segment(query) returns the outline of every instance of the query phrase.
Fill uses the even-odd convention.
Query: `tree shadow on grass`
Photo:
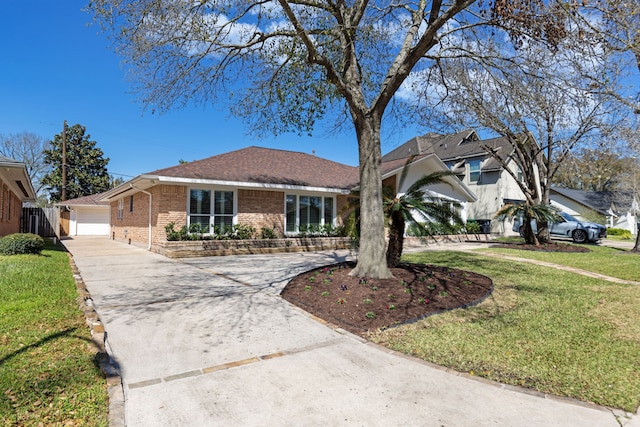
[[[23,347],[0,358],[0,366],[9,360],[23,353],[33,349],[37,348],[57,339],[68,336],[75,332],[77,329],[77,327],[73,327],[65,330],[54,333],[43,338],[33,343]]]

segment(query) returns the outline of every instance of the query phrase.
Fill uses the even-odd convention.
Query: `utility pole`
[[[66,177],[67,179],[66,172],[66,139],[67,121],[65,120],[63,125],[62,142],[62,180],[61,197],[61,201],[66,201]]]

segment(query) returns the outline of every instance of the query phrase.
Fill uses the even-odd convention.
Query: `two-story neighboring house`
[[[466,130],[454,134],[444,135],[433,133],[415,137],[383,156],[383,162],[405,158],[414,155],[434,154],[442,160],[477,197],[477,202],[465,204],[463,214],[467,220],[476,220],[483,226],[483,231],[502,234],[512,234],[510,221],[500,222],[493,220],[493,216],[504,204],[524,201],[524,196],[513,176],[507,172],[497,160],[487,153],[485,146],[491,147],[503,159],[507,159],[507,164],[517,178],[522,175],[516,162],[512,159],[513,149],[510,143],[504,138],[497,138],[481,140],[474,130]]]

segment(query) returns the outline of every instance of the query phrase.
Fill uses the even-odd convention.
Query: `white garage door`
[[[109,229],[110,231],[109,222],[110,218],[108,205],[107,207],[93,208],[78,208],[77,213],[77,235],[109,235]]]

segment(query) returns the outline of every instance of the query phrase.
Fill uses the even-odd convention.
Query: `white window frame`
[[[320,198],[320,213],[319,217],[320,221],[319,225],[322,226],[327,225],[325,220],[326,216],[325,209],[325,199],[332,199],[332,204],[331,221],[330,225],[335,226],[336,222],[337,197],[333,195],[305,193],[289,192],[285,192],[284,203],[284,225],[285,235],[297,235],[300,231],[300,197],[316,197]],[[295,197],[295,219],[293,229],[293,231],[289,230],[289,224],[287,218],[287,199],[291,196]]]
[[[237,225],[237,202],[238,204],[237,195],[237,191],[234,189],[228,189],[216,187],[190,187],[188,190],[187,204],[186,208],[187,216],[187,227],[191,227],[191,191],[208,191],[210,194],[210,201],[209,226],[209,235],[213,231],[216,217],[231,217],[232,221],[231,220],[232,225]],[[232,203],[232,214],[223,214],[215,212],[215,192],[228,192],[232,193],[233,200]]]
[[[469,167],[469,182],[472,183],[476,183],[480,181],[481,171],[481,166],[482,160],[478,159],[476,159],[468,161]],[[477,173],[477,179],[472,179],[473,173]],[[474,166],[477,162],[477,169],[478,170],[472,169],[472,163]]]

